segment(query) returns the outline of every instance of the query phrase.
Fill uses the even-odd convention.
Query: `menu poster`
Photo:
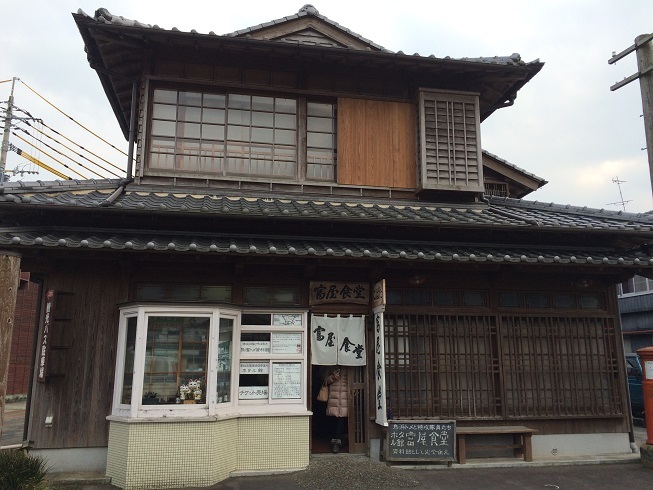
[[[302,333],[276,333],[272,333],[272,353],[279,354],[302,354]]]
[[[273,363],[272,372],[272,399],[301,399],[301,363]]]

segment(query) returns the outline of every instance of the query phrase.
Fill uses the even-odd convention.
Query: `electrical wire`
[[[52,159],[72,172],[84,179],[87,180],[89,179],[64,163],[50,155],[46,152],[41,150],[24,138],[14,132],[12,132],[13,135],[24,142],[36,149],[40,152]]]
[[[105,178],[102,174],[94,170],[89,168],[83,164],[67,155],[61,151],[39,138],[38,138],[23,128],[18,127],[15,129],[23,132],[51,150],[55,152],[61,156],[74,163],[86,170],[102,178]]]
[[[121,150],[98,135],[86,127],[64,112],[37,92],[24,82],[25,81],[20,80],[22,84],[52,107],[72,121],[79,126],[99,139],[103,142],[124,155],[129,156],[122,150]]]
[[[61,142],[51,136],[37,127],[31,124],[27,121],[21,121],[36,131],[45,136],[57,144],[65,148],[93,165],[97,166],[103,171],[108,173],[118,178],[122,177],[121,176],[104,167],[98,163],[91,160],[84,155],[78,152]],[[95,171],[89,169],[89,171],[93,171],[96,175],[102,175]],[[69,157],[68,157],[71,161],[76,161]],[[45,124],[41,122],[41,124],[45,126]]]
[[[28,118],[37,122],[59,136],[95,157],[101,160],[108,165],[112,167],[117,171],[124,172],[124,169],[114,164],[69,138],[63,134],[46,124],[42,119],[34,117],[31,113],[14,105],[15,110],[23,113],[28,116]],[[25,123],[44,134],[44,133],[33,126],[26,119],[20,119],[20,121]],[[113,175],[118,176],[109,170],[102,167],[98,163],[91,162],[102,168]],[[78,154],[76,151],[68,147],[57,141],[57,143]],[[49,138],[54,139],[50,136],[46,134]],[[79,155],[90,161],[88,158]]]
[[[65,139],[67,141],[75,145],[81,149],[89,153],[95,157],[101,160],[108,165],[119,171],[124,172],[124,169],[114,164],[88,149],[72,140],[51,127],[42,121],[41,120],[41,124],[49,130]]]

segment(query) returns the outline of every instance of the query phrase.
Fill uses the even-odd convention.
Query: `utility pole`
[[[637,37],[634,44],[617,55],[613,53],[613,57],[607,61],[610,65],[632,52],[636,52],[638,67],[638,72],[630,76],[610,87],[610,91],[614,91],[634,80],[639,79],[642,99],[643,113],[648,159],[651,183],[651,188],[653,193],[653,41],[653,34],[644,34]]]
[[[5,171],[7,156],[9,145],[9,139],[12,120],[13,102],[13,97],[15,82],[18,78],[13,76],[11,90],[8,102],[7,110],[4,122],[4,129],[1,149],[0,152],[0,184],[5,181]]]

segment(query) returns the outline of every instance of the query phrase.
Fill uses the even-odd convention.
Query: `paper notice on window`
[[[281,332],[281,333],[272,333],[272,353],[279,354],[301,354],[302,350],[302,333],[289,333]]]
[[[301,398],[301,363],[273,363],[272,374],[272,399],[297,399]]]

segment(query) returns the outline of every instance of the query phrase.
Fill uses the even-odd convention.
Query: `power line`
[[[14,132],[12,132],[13,135],[24,142],[36,149],[66,168],[77,175],[86,180],[89,179],[75,170],[46,152],[41,150],[33,144],[24,138]]]
[[[89,168],[83,164],[77,161],[46,142],[45,142],[39,138],[37,138],[29,132],[23,128],[17,127],[16,130],[21,131],[38,141],[45,146],[58,154],[62,157],[66,158],[68,161],[72,162],[86,170],[98,176],[103,177],[100,173]],[[12,133],[15,135],[17,133]]]
[[[25,81],[20,80],[22,84],[52,107],[68,118],[76,124],[103,142],[124,155],[127,156],[127,153],[126,153],[104,139],[77,121],[71,116],[67,114],[60,109],[37,92],[24,82]]]
[[[23,122],[34,130],[38,132],[51,140],[57,144],[65,148],[70,151],[74,154],[82,158],[88,162],[98,167],[102,170],[116,177],[120,178],[121,176],[104,167],[98,163],[91,160],[87,157],[54,138],[42,130],[26,121]],[[80,164],[71,158],[67,157],[73,162]],[[97,172],[93,171],[96,175],[102,175]],[[28,132],[21,128],[17,128],[25,132]]]

